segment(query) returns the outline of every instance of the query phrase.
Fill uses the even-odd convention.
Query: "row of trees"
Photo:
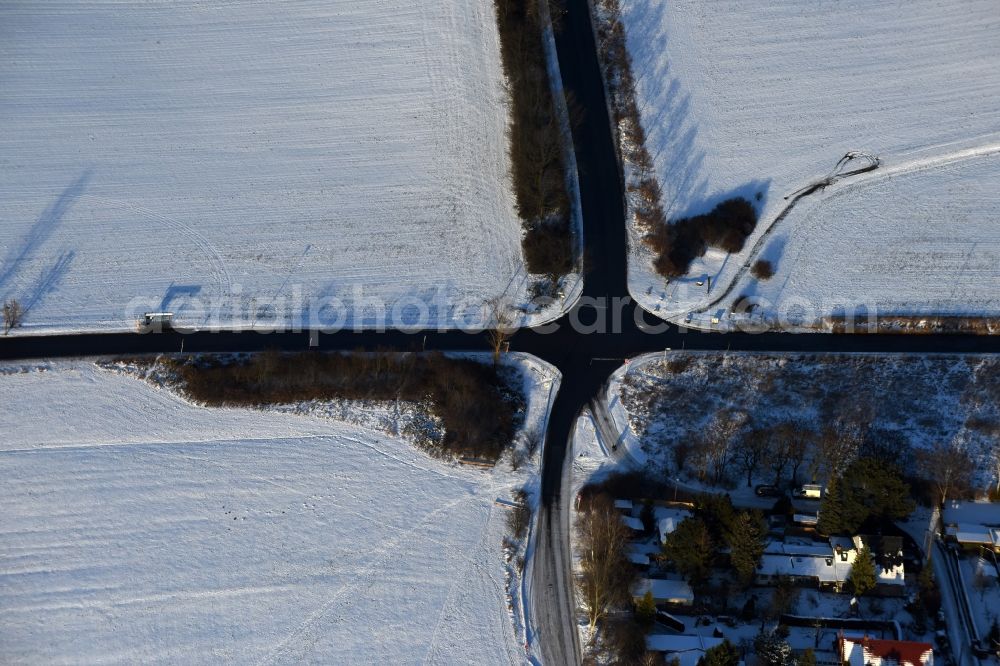
[[[497,461],[512,444],[523,419],[524,398],[520,385],[504,366],[482,364],[471,360],[447,357],[440,353],[406,354],[379,352],[369,354],[309,353],[280,353],[272,351],[243,358],[203,355],[165,359],[161,361],[177,380],[179,389],[197,403],[214,406],[254,406],[295,403],[313,400],[400,400],[418,406],[422,417],[414,421],[408,434],[435,455],[478,458],[490,461]]]
[[[725,408],[716,412],[699,436],[673,445],[674,464],[678,471],[690,472],[702,480],[721,485],[734,480],[736,475],[750,487],[756,478],[780,486],[786,483],[813,482],[830,482],[842,474],[853,461],[866,458],[895,467],[902,461],[911,461],[915,475],[927,481],[933,489],[933,500],[939,502],[969,494],[973,484],[974,461],[958,442],[941,442],[913,453],[910,442],[898,432],[874,428],[845,419],[819,430],[803,420],[787,419],[767,424],[756,423],[744,410]],[[997,474],[1000,479],[1000,447],[997,447],[996,459]]]
[[[817,432],[803,421],[787,420],[765,425],[753,422],[744,410],[724,409],[717,411],[699,437],[674,445],[674,461],[677,469],[691,471],[703,480],[718,484],[724,483],[737,473],[745,479],[747,486],[752,485],[754,477],[763,472],[776,486],[786,480],[796,482],[803,470],[813,479],[820,474],[822,461],[827,461],[829,468],[834,469],[851,454],[851,446],[835,431]]]
[[[517,210],[523,225],[522,247],[528,272],[557,278],[572,270],[574,262],[569,199],[566,187],[566,170],[563,141],[555,101],[550,84],[544,47],[545,25],[537,3],[520,0],[494,0],[503,68],[507,80],[511,106],[510,135],[510,158]]]

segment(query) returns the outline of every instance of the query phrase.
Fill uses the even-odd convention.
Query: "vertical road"
[[[627,295],[627,245],[623,189],[589,8],[588,0],[566,0],[566,12],[553,14],[556,44],[563,86],[573,104],[574,125],[573,132],[582,207],[584,246],[584,294],[571,316],[586,323],[601,315],[591,301],[603,297],[605,305],[613,298]],[[549,418],[542,471],[542,501],[538,523],[538,538],[535,553],[532,607],[537,633],[537,648],[544,664],[557,665],[580,664],[581,656],[576,620],[570,546],[570,474],[572,467],[571,443],[573,427],[582,407],[593,397],[617,363],[595,363],[583,336],[569,336],[569,344],[560,348],[556,358],[548,357],[563,373],[560,389]],[[633,321],[632,304],[626,307],[623,320]]]

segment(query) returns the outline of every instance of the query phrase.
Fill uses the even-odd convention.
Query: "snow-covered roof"
[[[800,543],[771,540],[765,546],[765,552],[771,554],[820,556],[827,557],[831,556],[832,552],[830,544],[818,542],[808,543]]]
[[[680,580],[642,578],[636,583],[633,589],[633,597],[643,597],[650,590],[655,601],[671,601],[681,603],[689,603],[694,601],[693,589],[684,581]]]
[[[947,503],[943,511],[942,520],[946,525],[971,524],[994,527],[1000,527],[1000,502],[971,502],[955,500]]]
[[[830,553],[825,556],[770,554],[766,553],[762,556],[758,571],[758,575],[773,576],[808,577],[815,578],[824,583],[842,583],[848,578],[851,568],[849,563],[841,562]]]
[[[699,658],[705,651],[721,644],[724,639],[710,636],[679,634],[652,634],[646,637],[646,645],[648,650],[652,651],[672,653],[677,652],[697,652]]]
[[[867,545],[874,559],[877,578],[880,584],[904,585],[905,579],[902,546],[902,538],[898,536],[886,535],[879,536],[869,535],[858,535],[853,537],[853,543],[855,554]]]
[[[643,553],[633,551],[629,551],[627,555],[628,559],[631,563],[646,566],[650,565],[650,560],[649,556]]]
[[[621,518],[626,527],[634,531],[640,532],[644,530],[644,526],[641,520],[637,518],[630,516],[623,515]]]
[[[945,534],[955,538],[957,542],[964,544],[986,545],[996,547],[1000,547],[1000,528],[976,523],[967,523],[966,522],[948,524],[945,529]]]
[[[674,517],[666,517],[659,520],[657,524],[661,542],[665,541],[667,536],[668,535],[676,530],[678,522]]]
[[[661,542],[665,541],[667,535],[673,532],[682,521],[692,515],[689,511],[681,509],[676,509],[665,507],[657,507],[654,512],[654,516],[657,522],[657,526]]]
[[[905,585],[905,575],[902,563],[888,568],[880,566],[876,562],[876,574],[878,583],[882,584],[901,585]]]

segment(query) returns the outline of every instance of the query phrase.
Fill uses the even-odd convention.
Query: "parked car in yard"
[[[761,484],[755,487],[755,494],[759,497],[779,497],[783,494],[777,486]]]

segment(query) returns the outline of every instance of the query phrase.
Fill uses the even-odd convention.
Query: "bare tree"
[[[4,328],[4,333],[7,334],[11,329],[20,325],[23,314],[23,308],[17,300],[13,298],[5,301],[3,308]]]
[[[735,459],[746,475],[747,488],[752,485],[752,476],[757,470],[761,460],[764,456],[768,445],[768,438],[765,430],[755,429],[742,436],[736,448]]]
[[[812,432],[803,424],[793,421],[787,421],[777,425],[772,430],[766,457],[767,463],[775,474],[774,484],[779,485],[787,467],[792,466],[792,482],[797,481],[798,471],[804,460],[812,438]]]
[[[950,443],[938,442],[929,449],[922,450],[917,453],[917,461],[919,469],[922,475],[933,483],[937,492],[937,502],[945,502],[950,495],[963,493],[971,486],[973,462],[968,453],[954,441]]]
[[[802,423],[798,423],[791,435],[788,444],[788,451],[792,468],[791,479],[793,484],[798,484],[799,470],[805,462],[811,450],[813,450],[817,432]]]
[[[864,438],[864,432],[862,428],[851,422],[838,422],[832,427],[824,429],[818,440],[819,455],[817,457],[817,469],[813,470],[813,477],[817,477],[819,463],[825,468],[825,478],[828,480],[839,475],[856,456]]]
[[[997,477],[996,493],[1000,495],[1000,444],[995,443],[992,452],[992,460],[994,468],[994,471]]]
[[[628,599],[629,592],[628,587],[631,581],[630,568],[625,556],[625,549],[629,535],[610,497],[603,495],[590,499],[578,520],[579,543],[582,573],[578,583],[587,611],[591,631],[605,617],[610,610],[625,603]]]
[[[532,458],[544,440],[545,436],[544,432],[540,429],[536,428],[528,429],[524,434],[524,439],[527,457]]]
[[[502,297],[496,297],[486,301],[487,313],[489,318],[487,335],[494,358],[494,363],[498,363],[500,355],[504,350],[507,342],[516,329],[516,316],[506,299]]]
[[[749,418],[745,412],[724,408],[717,411],[712,420],[707,427],[703,436],[697,442],[697,454],[701,459],[701,465],[703,474],[711,470],[713,482],[719,485],[725,478],[726,470],[732,461],[737,435]]]

